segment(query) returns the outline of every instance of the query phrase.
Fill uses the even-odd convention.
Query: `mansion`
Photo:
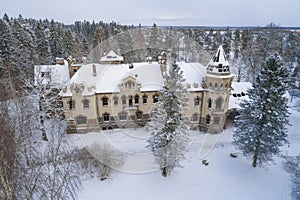
[[[123,57],[118,55],[111,51],[101,59],[99,64],[81,64],[63,63],[54,65],[53,71],[58,71],[59,75],[54,75],[51,81],[56,78],[60,84],[62,89],[61,94],[69,133],[84,133],[90,131],[143,126],[151,119],[151,112],[155,108],[155,104],[159,99],[159,92],[162,88],[164,84],[163,74],[168,70],[167,54],[164,51],[159,57],[159,62],[153,62],[151,61],[139,63],[123,64]],[[197,63],[177,63],[183,73],[189,96],[189,106],[184,115],[190,119],[190,128],[200,130],[211,133],[218,133],[223,130],[228,109],[233,77],[230,71],[230,66],[221,45],[207,66]],[[35,66],[35,77],[41,78],[49,70],[49,66]],[[59,82],[60,78],[64,82]]]

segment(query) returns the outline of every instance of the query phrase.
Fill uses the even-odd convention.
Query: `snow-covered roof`
[[[156,62],[151,63],[145,62],[140,63],[133,63],[131,68],[128,64],[118,64],[114,65],[106,64],[93,64],[83,65],[75,74],[71,79],[70,82],[71,85],[80,85],[84,87],[83,95],[91,95],[95,93],[116,93],[120,91],[119,87],[126,78],[130,77],[135,79],[136,83],[140,85],[140,92],[159,91],[163,86],[163,78],[161,72],[160,64]],[[198,91],[203,89],[201,87],[202,79],[206,72],[206,68],[202,65],[198,63],[178,63],[181,69],[186,80],[186,84],[190,84],[189,85],[188,91]],[[70,95],[64,94],[68,96]]]
[[[240,109],[240,104],[243,100],[247,100],[248,98],[247,94],[247,90],[251,88],[252,86],[253,85],[249,82],[232,82],[232,88],[230,96],[229,104],[228,109],[232,109],[237,108],[235,109]]]
[[[122,62],[124,60],[123,56],[121,56],[117,55],[114,51],[111,50],[111,51],[100,59],[100,62],[115,62],[113,61]]]
[[[65,60],[64,65],[57,64],[55,65],[35,65],[34,67],[34,71],[35,85],[42,84],[42,85],[49,84],[54,87],[61,88],[62,88],[69,84],[70,79],[68,65],[66,61]]]
[[[188,91],[198,91],[202,90],[202,86],[201,88],[202,83],[202,79],[205,74],[206,76],[206,67],[199,63],[186,63],[182,62],[178,64],[180,68],[183,72],[184,78],[186,79],[186,83],[190,85],[190,86],[188,89]]]

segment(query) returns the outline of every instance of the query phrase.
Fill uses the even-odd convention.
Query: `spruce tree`
[[[152,151],[156,161],[159,165],[162,175],[165,177],[171,173],[174,168],[180,166],[180,160],[184,158],[184,154],[187,147],[188,137],[187,129],[188,131],[187,121],[184,114],[184,111],[187,106],[188,98],[187,92],[184,84],[184,80],[182,72],[178,66],[178,65],[173,64],[165,75],[165,85],[160,93],[159,101],[156,104],[156,108],[152,113],[152,118],[150,124],[151,136],[148,140],[148,148]]]
[[[50,59],[50,54],[48,50],[48,42],[45,35],[44,30],[41,23],[39,21],[35,30],[35,64],[41,64],[43,65],[48,64],[51,62]]]
[[[262,67],[261,71],[257,77],[252,89],[247,90],[249,98],[250,99],[241,103],[241,111],[240,109],[241,117],[236,122],[236,127],[234,135],[234,143],[243,153],[247,157],[252,157],[253,161],[252,163],[253,167],[260,165],[273,160],[273,156],[280,154],[280,147],[287,143],[287,129],[289,112],[288,111],[287,101],[283,95],[284,95],[287,90],[287,85],[289,77],[288,70],[282,65],[280,57],[276,54],[267,58],[265,63]]]

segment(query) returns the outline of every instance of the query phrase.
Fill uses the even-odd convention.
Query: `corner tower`
[[[229,98],[230,96],[231,85],[233,77],[230,71],[230,65],[227,59],[224,51],[222,46],[219,47],[216,53],[208,64],[206,74],[203,79],[204,90],[204,94],[202,111],[202,118],[201,127],[203,127],[205,131],[212,133],[218,133],[223,130],[226,118],[226,113],[228,109]]]

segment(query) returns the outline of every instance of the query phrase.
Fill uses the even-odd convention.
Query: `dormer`
[[[222,45],[220,45],[216,53],[213,57],[209,63],[207,67],[207,74],[222,75],[230,75],[230,65],[227,59],[223,48]]]
[[[121,86],[125,89],[133,89],[141,85],[139,84],[138,84],[136,80],[136,76],[131,75],[132,74],[127,75],[123,80]]]
[[[103,64],[121,64],[124,60],[123,56],[121,56],[117,55],[114,51],[111,50],[108,54],[104,55],[100,60],[100,63]]]

